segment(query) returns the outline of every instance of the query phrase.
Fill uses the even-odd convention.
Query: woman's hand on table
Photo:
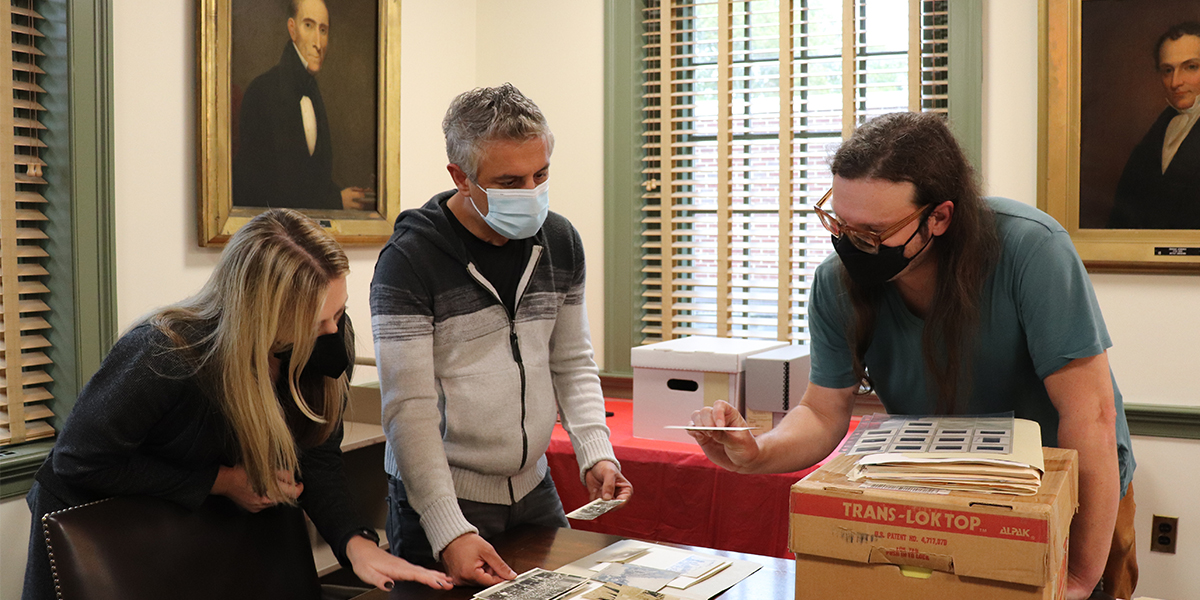
[[[356,535],[351,537],[346,547],[346,553],[358,578],[364,582],[380,589],[390,591],[394,586],[394,581],[414,581],[428,586],[434,589],[447,590],[453,587],[452,579],[444,573],[420,567],[393,555],[382,549],[374,542],[364,537]]]

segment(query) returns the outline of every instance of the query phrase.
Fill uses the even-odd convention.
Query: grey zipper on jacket
[[[509,323],[511,353],[519,371],[521,391],[520,395],[521,411],[522,455],[518,471],[525,467],[528,457],[528,435],[525,425],[527,411],[526,398],[526,374],[520,352],[519,341],[515,328],[515,315],[542,253],[542,246],[534,245],[531,250],[531,255],[517,287],[518,292],[511,313],[507,308],[492,284],[478,271],[473,262],[467,262],[467,269],[474,280],[490,292],[495,299],[504,307]],[[511,476],[508,480],[508,489],[511,503],[516,503]]]

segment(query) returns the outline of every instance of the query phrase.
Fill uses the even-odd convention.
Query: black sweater
[[[164,334],[148,324],[133,329],[119,340],[83,390],[45,463],[35,477],[38,484],[28,498],[36,522],[47,512],[115,496],[151,495],[197,509],[209,494],[221,465],[235,466],[239,450],[228,423],[204,381]],[[353,533],[367,525],[352,512],[341,452],[342,428],[340,423],[327,440],[313,448],[299,448],[302,479],[305,487],[298,501],[344,566],[350,566],[344,551]]]

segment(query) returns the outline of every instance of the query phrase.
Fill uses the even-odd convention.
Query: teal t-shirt
[[[1042,381],[1074,359],[1098,355],[1112,346],[1089,278],[1067,232],[1056,221],[1036,208],[1004,198],[987,198],[995,213],[1002,250],[996,269],[985,285],[979,330],[973,346],[972,375],[965,414],[985,414],[1012,411],[1016,417],[1039,422],[1044,446],[1057,446],[1058,416]],[[935,411],[936,393],[928,383],[921,345],[924,321],[910,312],[893,285],[888,284],[882,299],[876,329],[865,360],[881,402],[891,414],[928,415]],[[846,334],[853,315],[841,277],[841,261],[835,253],[817,268],[808,308],[811,339],[811,382],[825,387],[844,388],[857,384]],[[1113,386],[1117,416],[1116,429],[1122,491],[1128,488],[1135,466],[1121,394],[1114,379]]]

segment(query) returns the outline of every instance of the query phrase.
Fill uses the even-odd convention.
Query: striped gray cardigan
[[[403,480],[410,504],[419,514],[435,555],[458,536],[476,530],[462,515],[456,498],[496,504],[512,504],[536,487],[547,471],[545,454],[558,413],[570,435],[582,474],[600,460],[616,461],[609,441],[597,368],[594,360],[584,302],[585,265],[581,239],[567,219],[551,211],[537,235],[519,284],[515,317],[511,318],[490,283],[477,272],[441,207],[455,192],[440,193],[422,207],[402,212],[375,268],[370,299],[375,346],[383,400],[383,425],[387,439],[385,470]]]

